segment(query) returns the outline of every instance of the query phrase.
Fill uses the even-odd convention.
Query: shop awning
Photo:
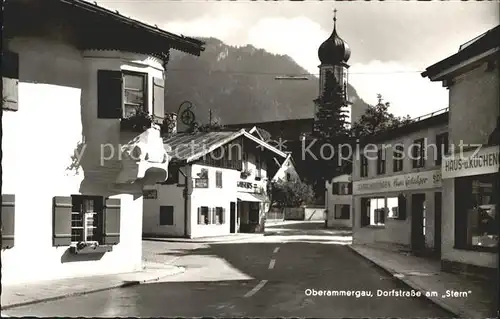
[[[264,196],[259,194],[243,193],[238,193],[237,197],[239,201],[256,202],[266,202],[267,200],[268,199]]]

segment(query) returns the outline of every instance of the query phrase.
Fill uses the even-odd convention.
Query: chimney
[[[176,134],[177,132],[177,114],[175,113],[168,113],[167,115],[170,121],[171,121],[169,124],[169,133],[172,134]]]

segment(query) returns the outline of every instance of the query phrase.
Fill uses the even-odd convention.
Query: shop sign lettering
[[[355,181],[353,184],[353,194],[364,194],[380,192],[402,191],[405,190],[420,189],[441,187],[441,173],[438,169],[434,171],[429,171],[416,173],[412,173],[390,177],[376,179],[363,181]]]
[[[442,169],[443,178],[451,178],[467,176],[490,174],[495,173],[499,171],[500,153],[498,147],[490,147],[486,148],[482,148],[478,150],[461,154],[459,153],[450,156],[443,160]]]

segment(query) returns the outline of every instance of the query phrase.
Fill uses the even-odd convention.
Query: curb
[[[214,240],[213,241],[207,238],[208,239],[188,239],[166,238],[151,238],[149,237],[141,239],[145,241],[167,242],[171,242],[192,243],[200,243],[207,244],[216,243],[220,243],[236,241],[248,239],[264,236],[264,234],[257,234],[252,236],[238,237],[226,239]]]
[[[380,269],[391,275],[391,277],[397,279],[402,283],[410,288],[420,291],[426,291],[426,289],[405,278],[400,278],[393,275],[398,272],[393,269],[389,267],[383,266],[374,261],[352,247],[352,245],[347,245],[351,250]],[[472,314],[467,314],[462,311],[458,310],[444,302],[439,298],[424,295],[421,296],[430,301],[459,318],[477,318]]]
[[[106,291],[119,288],[123,288],[135,286],[152,282],[158,281],[162,278],[184,273],[186,269],[183,267],[177,267],[180,271],[170,273],[164,276],[160,276],[149,279],[142,280],[122,281],[121,283],[102,288],[75,292],[65,294],[57,296],[39,299],[23,302],[11,304],[1,307],[0,310],[6,310],[19,307],[41,303],[58,300],[65,299],[71,297],[86,295],[88,294]]]

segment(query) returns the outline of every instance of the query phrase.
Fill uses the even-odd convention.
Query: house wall
[[[282,180],[286,180],[287,174],[290,174],[290,178],[293,179],[298,179],[299,177],[291,158],[289,158],[285,160],[272,179],[274,181],[276,181],[280,179]]]
[[[450,112],[449,121],[450,141],[458,145],[462,140],[464,144],[487,144],[489,136],[496,126],[497,117],[499,116],[499,109],[500,101],[499,96],[500,84],[498,72],[498,62],[495,69],[491,71],[486,71],[487,64],[483,63],[481,66],[457,77],[453,79],[454,83],[449,89],[449,102]]]
[[[193,188],[190,200],[191,204],[190,215],[191,219],[189,224],[190,226],[190,237],[194,238],[212,236],[226,235],[230,233],[229,215],[230,213],[230,202],[237,202],[237,191],[236,186],[240,172],[236,170],[211,167],[202,165],[195,164],[191,166],[191,175],[193,179],[197,178],[197,174],[204,168],[208,170],[209,182],[209,188]],[[199,206],[217,207],[221,207],[225,208],[224,224],[220,225],[213,224],[211,225],[198,225],[197,220]],[[222,188],[216,188],[216,171],[222,171]]]
[[[7,43],[10,50],[19,53],[19,110],[15,112],[3,112],[2,124],[3,172],[2,194],[16,194],[15,243],[13,248],[2,251],[2,283],[16,283],[59,278],[135,271],[141,269],[142,197],[141,187],[130,187],[124,190],[111,187],[120,168],[119,161],[111,160],[101,166],[101,145],[108,143],[120,144],[119,120],[97,120],[97,68],[110,69],[135,68],[127,62],[133,59],[145,61],[156,66],[146,68],[153,75],[161,75],[157,64],[143,56],[115,54],[113,58],[92,58],[70,46],[47,38],[17,38]],[[70,255],[68,247],[52,247],[52,200],[54,196],[69,196],[73,194],[100,195],[121,198],[121,241],[99,260],[91,260]],[[79,150],[81,157],[79,163],[72,165],[72,157],[78,144],[84,141],[84,148]],[[32,169],[34,159],[40,169]],[[29,182],[24,181],[20,176],[29,176]]]
[[[499,82],[498,63],[493,71],[486,71],[486,63],[479,67],[459,76],[454,79],[454,84],[449,88],[450,110],[450,141],[457,145],[461,140],[465,144],[487,144],[489,136],[495,127],[497,118],[499,114]],[[462,196],[454,192],[454,178],[445,178],[443,182],[443,207],[447,207],[443,211],[442,227],[443,231],[442,240],[442,260],[492,268],[498,267],[498,256],[494,253],[463,250],[454,248],[455,238],[455,196]]]
[[[351,176],[346,174],[333,178],[331,183],[327,181],[325,184],[325,207],[327,211],[327,215],[326,217],[327,223],[327,227],[352,228],[353,212],[353,201],[352,195],[336,195],[332,194],[333,183],[340,182],[351,182]],[[350,219],[335,219],[335,205],[350,205]]]
[[[179,172],[179,184],[165,185],[157,184],[153,186],[149,186],[145,187],[145,190],[157,190],[157,199],[144,199],[143,212],[143,235],[150,235],[171,236],[180,237],[185,235],[185,202],[184,193],[186,178]],[[174,212],[173,225],[160,225],[160,206],[174,206]]]
[[[412,215],[411,208],[411,194],[424,193],[426,198],[425,241],[425,246],[430,249],[434,248],[435,225],[434,210],[434,193],[441,191],[440,173],[440,166],[435,163],[435,153],[436,135],[447,132],[447,124],[430,127],[423,130],[389,140],[378,145],[386,145],[386,174],[377,175],[377,167],[376,152],[370,151],[368,155],[368,177],[360,177],[360,159],[359,152],[365,150],[362,148],[354,150],[353,177],[353,242],[363,244],[374,244],[382,246],[390,246],[406,248],[410,248]],[[407,212],[405,220],[390,219],[386,217],[384,226],[367,226],[361,227],[361,198],[386,197],[396,197],[402,193],[407,197]],[[361,182],[374,181],[380,178],[387,178],[398,177],[404,179],[404,175],[411,173],[434,174],[439,181],[435,183],[431,182],[425,186],[412,189],[393,191],[389,188],[368,193],[359,194],[356,189],[356,184]],[[426,138],[427,148],[425,167],[413,169],[411,155],[409,148],[413,141],[420,138]],[[393,172],[393,146],[400,143],[404,144],[403,170],[399,172]],[[428,178],[432,180],[434,176]],[[448,206],[443,204],[443,208]]]

